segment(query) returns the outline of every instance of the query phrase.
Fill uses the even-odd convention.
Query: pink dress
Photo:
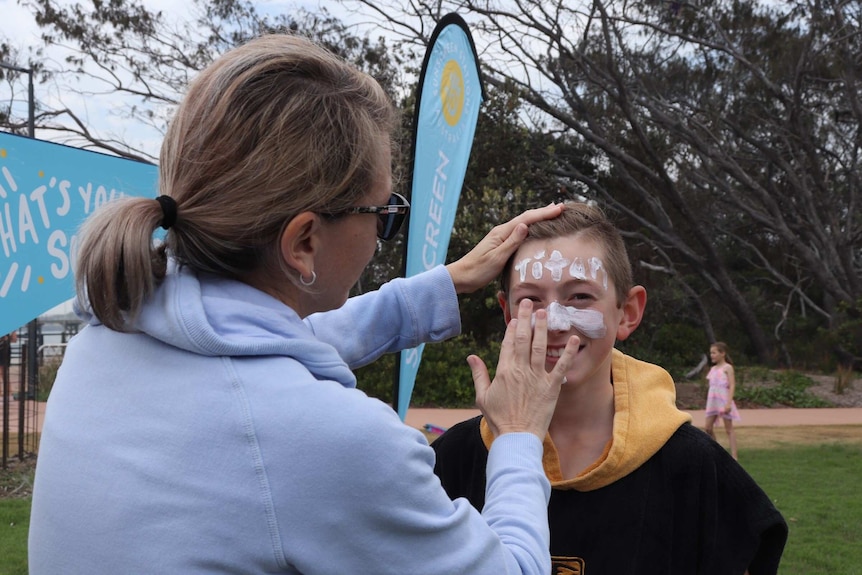
[[[728,379],[725,371],[717,366],[713,366],[710,370],[707,376],[709,387],[706,408],[706,416],[719,416],[725,419],[730,419],[738,422],[741,418],[737,409],[735,402],[731,402],[732,407],[730,413],[723,413],[728,401],[729,391]]]

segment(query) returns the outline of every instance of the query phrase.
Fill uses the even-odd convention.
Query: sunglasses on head
[[[390,197],[389,204],[381,206],[356,206],[333,212],[322,212],[321,215],[330,218],[336,218],[344,215],[368,213],[377,215],[377,237],[385,242],[395,238],[409,211],[410,205],[406,198],[399,194],[393,192]]]

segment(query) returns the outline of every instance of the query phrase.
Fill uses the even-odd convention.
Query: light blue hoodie
[[[458,574],[550,573],[546,508],[550,489],[541,465],[542,443],[533,434],[507,434],[495,441],[488,462],[488,496],[483,518],[463,499],[450,502],[432,470],[434,455],[421,433],[404,425],[389,406],[358,391],[351,370],[389,352],[451,337],[461,330],[457,300],[448,271],[441,267],[411,279],[392,281],[380,290],[351,300],[340,309],[300,320],[293,310],[266,294],[239,282],[173,269],[145,307],[137,323],[139,333],[118,333],[94,320],[71,341],[48,403],[39,453],[30,526],[29,559],[31,575],[156,573],[163,574],[261,573]]]

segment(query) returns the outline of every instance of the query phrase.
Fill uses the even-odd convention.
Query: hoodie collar
[[[186,266],[179,266],[172,260],[169,264],[168,273],[145,304],[133,325],[133,329],[173,347],[200,355],[242,357],[265,356],[286,356],[298,360],[319,379],[335,380],[347,387],[356,387],[355,377],[334,347],[317,339],[308,325],[302,321],[293,309],[268,294],[240,281],[209,274],[197,274]],[[89,323],[95,325],[100,322],[88,311],[79,309],[78,314]]]
[[[612,380],[614,384],[614,408],[613,437],[606,447],[602,456],[576,477],[567,480],[562,477],[557,451],[549,434],[544,440],[543,466],[552,486],[557,489],[574,489],[580,491],[590,491],[609,485],[631,473],[657,453],[675,431],[683,424],[692,420],[690,415],[677,409],[675,402],[675,385],[669,374],[661,367],[634,359],[614,349],[612,353]],[[490,448],[493,436],[483,417],[480,426],[481,434],[486,447]]]

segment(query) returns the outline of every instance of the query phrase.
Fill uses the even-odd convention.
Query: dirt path
[[[742,420],[735,425],[739,427],[788,426],[825,426],[840,425],[859,426],[862,434],[862,408],[809,408],[803,409],[781,408],[771,408],[767,409],[740,409]],[[437,409],[409,408],[404,422],[413,427],[422,428],[428,423],[445,429],[457,423],[478,415],[479,411],[475,409]],[[703,410],[687,410],[692,416],[692,423],[700,428],[704,425],[705,418]]]
[[[742,455],[746,449],[774,448],[790,445],[817,445],[833,443],[853,443],[862,447],[862,408],[790,409],[773,409],[740,409],[742,420],[737,426],[738,447]],[[479,410],[467,409],[432,409],[410,408],[404,423],[423,431],[430,442],[439,435],[425,428],[426,423],[443,430],[459,422],[479,414]],[[692,415],[692,424],[702,428],[704,421],[704,411],[689,411]],[[729,444],[723,426],[716,427],[716,440],[726,448]]]

